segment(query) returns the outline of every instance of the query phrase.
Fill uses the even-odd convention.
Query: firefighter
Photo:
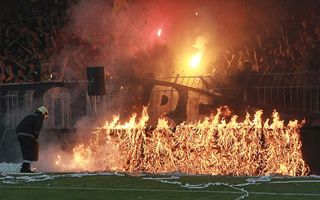
[[[37,161],[38,159],[38,144],[37,140],[39,136],[41,128],[42,128],[43,122],[44,119],[48,118],[48,110],[45,106],[40,106],[34,113],[30,114],[23,118],[21,122],[17,125],[16,131],[19,143],[21,148],[23,159],[23,163],[20,172],[25,173],[34,173],[31,169],[31,162],[33,161]]]

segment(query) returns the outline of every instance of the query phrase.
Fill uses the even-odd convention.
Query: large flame
[[[238,123],[236,114],[227,121],[222,108],[219,108],[216,114],[194,123],[183,123],[176,127],[170,127],[164,118],[159,119],[157,127],[153,129],[148,129],[146,123],[149,118],[145,108],[142,117],[138,120],[135,113],[127,123],[121,124],[117,116],[110,122],[106,122],[104,126],[96,129],[89,141],[74,146],[72,160],[63,159],[59,157],[56,163],[62,170],[95,171],[113,170],[131,172],[167,173],[177,171],[190,174],[235,175],[260,175],[277,174],[297,176],[305,175],[310,171],[302,158],[299,131],[303,123],[296,120],[290,122],[286,125],[281,121],[278,113],[274,111],[271,122],[262,120],[262,110],[257,111],[252,119],[248,113],[244,121]]]

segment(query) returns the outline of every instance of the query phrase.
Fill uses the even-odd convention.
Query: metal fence
[[[35,98],[35,90],[29,90],[20,95],[19,91],[11,91],[6,94],[3,98],[5,98],[5,127],[8,128],[14,129],[23,117],[32,112],[34,112],[39,105],[45,105],[48,109],[50,114],[48,120],[45,120],[44,124],[44,128],[48,129],[61,128],[72,128],[71,118],[70,97],[69,91],[65,89],[62,89],[58,92],[54,92],[50,90],[45,94],[43,98],[39,99]]]
[[[44,96],[43,104],[48,108],[50,114],[49,115],[48,119],[44,121],[44,128],[51,129],[67,129],[72,127],[71,118],[71,108],[70,104],[71,104],[69,91],[65,88],[53,88],[46,92]]]
[[[159,80],[160,80],[178,84],[190,87],[195,88],[206,90],[210,90],[210,89],[218,87],[218,85],[221,81],[220,80],[221,77],[213,76],[182,76],[178,75],[174,77],[161,77],[156,79]]]
[[[21,113],[18,112],[19,108],[19,92],[17,91],[11,91],[3,98],[5,98],[6,106],[6,115],[7,113],[6,122],[8,128],[14,128],[20,119],[21,117]]]
[[[243,75],[238,81],[237,90],[233,88],[222,88],[222,81],[223,77],[215,76],[181,76],[158,78],[158,80],[166,81],[172,83],[200,89],[204,91],[217,91],[223,93],[223,96],[235,96],[240,100],[241,95],[244,104],[249,104],[263,107],[267,107],[281,109],[291,112],[313,114],[320,114],[320,73],[282,73],[266,74],[252,73]],[[50,112],[49,119],[45,121],[44,128],[51,129],[66,129],[71,128],[76,120],[72,120],[74,115],[71,109],[71,101],[70,91],[65,88],[48,90],[42,99],[35,99],[36,90],[27,90],[22,94],[20,90],[9,91],[2,99],[5,104],[2,111],[5,111],[5,123],[7,128],[15,128],[23,116],[35,110],[37,106],[44,105],[48,107]],[[101,111],[107,114],[112,110],[121,109],[126,100],[126,96],[131,89],[121,86],[120,90],[111,84],[107,84],[107,95],[87,97],[86,105],[83,109],[87,114],[94,113]],[[178,93],[173,87],[165,86],[154,86],[150,99],[149,112],[151,118],[156,120],[162,115],[175,109],[178,97]],[[188,110],[192,110],[197,114],[196,107],[198,103],[209,104],[213,97],[203,94],[189,91]],[[162,105],[161,101],[164,95],[170,100],[168,104]],[[193,118],[196,116],[190,115],[189,119]]]
[[[320,114],[319,102],[320,98],[320,93],[319,88],[320,84],[320,78],[319,73],[275,73],[273,74],[250,74],[246,81],[244,92],[244,102],[261,106],[273,107],[282,109],[297,113]]]
[[[30,91],[26,91],[23,95],[18,92],[20,91],[11,91],[6,94],[3,98],[5,98],[5,107],[6,119],[5,123],[8,129],[9,128],[15,128],[15,127],[24,115],[29,112],[34,108],[34,104],[33,97],[34,93],[33,89],[32,91],[28,90]]]

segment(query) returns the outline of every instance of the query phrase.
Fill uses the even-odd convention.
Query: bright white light
[[[195,69],[196,68],[199,66],[202,56],[202,54],[200,53],[196,53],[198,54],[193,55],[191,58],[189,63],[191,68]]]
[[[158,29],[157,34],[158,37],[160,37],[162,33],[162,29]]]

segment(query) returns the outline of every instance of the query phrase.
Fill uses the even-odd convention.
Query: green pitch
[[[0,176],[0,200],[33,200],[37,199],[50,200],[64,200],[75,199],[79,200],[98,199],[109,199],[116,200],[125,199],[147,200],[145,199],[156,200],[166,200],[171,199],[180,200],[189,200],[201,199],[205,200],[212,199],[236,199],[240,197],[247,199],[271,200],[272,199],[313,200],[320,199],[320,179],[307,177],[295,178],[273,178],[270,180],[258,182],[254,184],[250,184],[246,181],[249,177],[210,176],[183,176],[179,177],[163,176],[138,176],[86,176],[78,178],[72,177],[55,177],[54,179],[36,182],[26,182],[14,175],[16,183],[3,183],[4,176]],[[49,177],[60,174],[49,174]]]

